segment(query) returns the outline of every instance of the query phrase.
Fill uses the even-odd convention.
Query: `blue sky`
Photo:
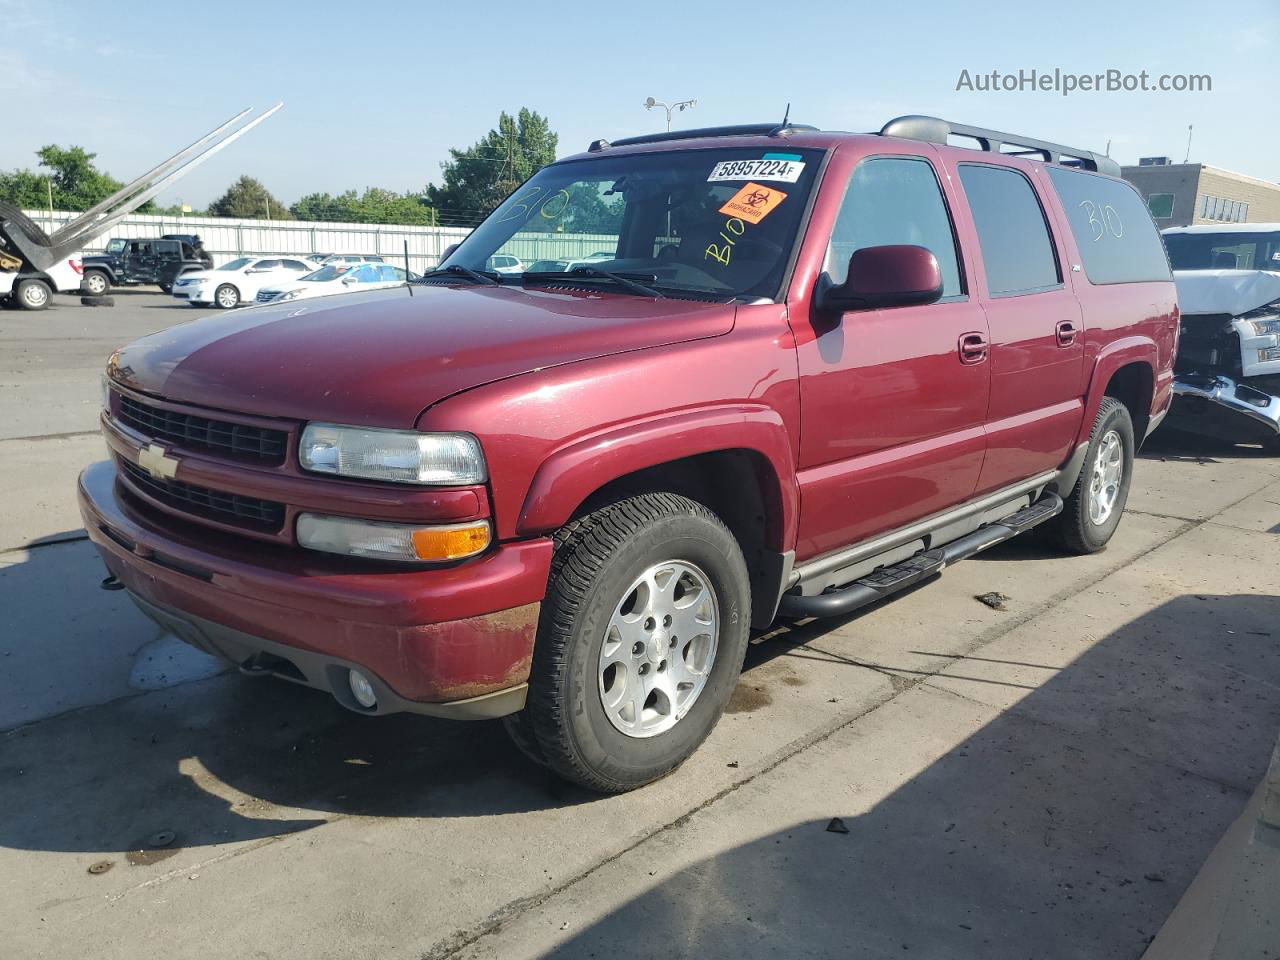
[[[128,180],[245,107],[287,103],[281,112],[160,197],[204,206],[242,172],[257,176],[285,203],[309,192],[378,186],[404,191],[437,179],[448,147],[470,145],[495,124],[499,111],[528,106],[547,115],[560,136],[560,155],[581,151],[595,137],[614,138],[663,128],[665,118],[640,106],[646,97],[699,100],[696,110],[676,117],[685,126],[779,119],[790,100],[793,119],[832,129],[868,130],[901,113],[924,113],[1101,150],[1107,145],[1122,163],[1150,154],[1184,156],[1188,123],[1196,126],[1190,159],[1280,181],[1275,65],[1280,47],[1280,5],[1273,0],[1238,0],[1217,24],[1206,20],[1204,3],[1173,0],[1157,4],[987,2],[879,5],[873,10],[842,0],[798,0],[794,2],[535,4],[491,0],[483,4],[339,3],[92,3],[75,0],[0,0],[0,99],[7,104],[0,140],[0,169],[34,165],[33,152],[44,143],[83,144],[115,176]],[[1209,93],[957,92],[959,73],[1056,68],[1072,72],[1208,73],[1214,81]]]

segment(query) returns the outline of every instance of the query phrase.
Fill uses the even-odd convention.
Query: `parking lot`
[[[0,395],[6,480],[0,526],[0,922],[11,957],[415,957],[891,956],[1139,958],[1263,779],[1280,721],[1280,458],[1157,434],[1139,462],[1125,522],[1105,553],[1066,559],[1035,539],[1015,540],[950,569],[936,582],[843,620],[779,626],[754,641],[728,713],[704,747],[673,776],[623,797],[597,797],[563,785],[510,747],[498,722],[459,724],[416,717],[360,718],[313,691],[237,675],[164,635],[119,593],[97,589],[105,572],[82,533],[74,499],[76,472],[106,454],[96,432],[102,363],[116,345],[206,314],[152,291],[120,291],[112,308],[88,308],[65,296],[47,313],[0,312]],[[1002,610],[974,599],[993,590],[1008,596]]]

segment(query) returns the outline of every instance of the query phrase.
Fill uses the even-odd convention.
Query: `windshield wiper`
[[[499,281],[492,276],[460,265],[450,265],[431,271],[423,275],[422,280],[444,275],[463,277],[484,285],[499,285]]]
[[[524,281],[583,280],[597,279],[610,281],[640,295],[660,299],[667,299],[664,294],[640,281],[653,282],[657,280],[657,276],[652,274],[626,273],[616,273],[589,266],[580,266],[568,271],[527,272],[522,275]]]

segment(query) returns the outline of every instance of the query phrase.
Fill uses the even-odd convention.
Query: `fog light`
[[[358,670],[353,669],[349,671],[349,686],[352,694],[358,704],[367,709],[373,709],[377,703],[376,695],[369,679]]]
[[[1265,348],[1259,350],[1259,362],[1267,362],[1276,360],[1280,360],[1280,346]]]

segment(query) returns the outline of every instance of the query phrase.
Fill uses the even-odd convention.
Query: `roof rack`
[[[592,142],[588,148],[590,152],[598,152],[613,146],[617,147],[688,139],[745,136],[759,136],[784,137],[801,130],[817,130],[814,126],[804,124],[784,123],[756,123],[678,130],[625,138],[611,143],[607,140],[601,139]]]
[[[899,137],[946,145],[950,135],[972,138],[977,141],[983,151],[1022,156],[1037,156],[1044,162],[1079,168],[1119,177],[1121,172],[1119,164],[1110,157],[1091,151],[984,128],[954,123],[933,117],[917,115],[908,115],[889,120],[878,133],[882,136]],[[1002,151],[1003,146],[1021,148],[1013,151]]]

